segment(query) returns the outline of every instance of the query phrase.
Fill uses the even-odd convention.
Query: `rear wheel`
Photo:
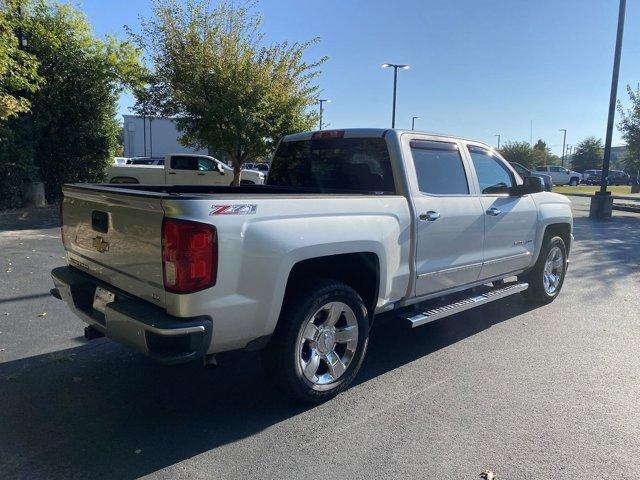
[[[550,303],[558,296],[563,284],[567,267],[567,253],[566,246],[561,237],[557,236],[546,237],[537,261],[532,270],[527,274],[522,276],[521,280],[529,283],[528,289],[523,292],[524,296],[531,302],[537,304],[546,304]]]
[[[348,285],[336,281],[321,279],[312,282],[290,294],[281,314],[278,326],[270,343],[264,352],[267,371],[287,393],[296,399],[313,403],[328,400],[346,388],[352,382],[360,368],[365,355],[368,343],[369,324],[365,305],[359,295]]]

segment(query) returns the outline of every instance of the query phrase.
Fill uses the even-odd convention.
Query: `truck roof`
[[[492,149],[495,148],[483,142],[473,139],[455,135],[430,132],[414,130],[383,128],[346,128],[344,129],[330,129],[319,131],[308,131],[291,134],[283,137],[282,141],[298,141],[311,139],[314,134],[321,132],[335,132],[339,131],[344,132],[343,138],[359,138],[368,137],[377,138],[382,137],[391,132],[399,136],[405,133],[418,134],[440,137],[444,139],[453,139],[470,141],[484,145],[488,148]]]

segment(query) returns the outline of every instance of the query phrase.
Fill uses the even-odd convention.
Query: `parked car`
[[[622,171],[616,170],[610,170],[607,179],[607,185],[631,185],[631,179],[629,175]],[[592,185],[600,185],[602,176],[602,170],[590,170],[584,173],[590,172],[585,183]]]
[[[623,171],[615,170],[609,170],[608,181],[608,185],[631,185],[631,179],[629,175]]]
[[[587,184],[591,184],[590,181],[591,183],[590,177],[596,177],[600,178],[601,174],[601,170],[585,170],[585,171],[582,175],[581,182]],[[599,184],[599,179],[598,182]]]
[[[242,168],[248,170],[252,170],[259,171],[264,173],[268,173],[269,169],[269,164],[267,163],[260,162],[258,163],[247,163],[243,164]]]
[[[545,173],[551,176],[554,185],[564,185],[577,186],[580,182],[582,175],[578,172],[572,171],[561,166],[553,165],[548,165],[544,166],[536,166],[536,172]]]
[[[551,191],[553,186],[552,176],[543,173],[531,171],[531,170],[516,162],[509,162],[514,169],[521,177],[532,176],[538,177],[542,179],[544,183],[545,191]]]
[[[233,180],[233,169],[222,162],[210,156],[190,154],[172,154],[162,158],[150,158],[130,159],[127,165],[110,166],[107,170],[107,183],[115,183],[165,185],[229,185]],[[241,173],[241,184],[263,184],[265,176],[262,172],[244,169]]]
[[[459,138],[388,129],[348,129],[287,135],[277,147],[266,185],[238,187],[219,186],[65,185],[61,210],[61,232],[68,265],[53,269],[54,296],[63,300],[86,324],[87,339],[104,335],[165,363],[179,363],[201,358],[208,364],[218,352],[262,349],[268,375],[290,395],[314,403],[333,397],[352,382],[362,364],[376,315],[395,311],[395,319],[416,327],[522,291],[532,303],[550,303],[558,296],[564,281],[572,238],[572,216],[568,198],[544,190],[540,177],[519,177],[513,168],[487,144]]]

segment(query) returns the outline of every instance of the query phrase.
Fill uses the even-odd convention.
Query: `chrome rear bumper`
[[[162,309],[145,301],[124,292],[72,267],[56,267],[51,273],[55,288],[51,293],[55,297],[65,301],[72,311],[85,322],[114,341],[135,349],[164,364],[184,363],[204,356],[211,343],[212,321],[208,316],[181,318],[169,315]],[[106,304],[104,314],[93,308],[93,298],[97,285],[115,293],[115,301]]]

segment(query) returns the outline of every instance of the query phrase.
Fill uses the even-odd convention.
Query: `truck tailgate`
[[[87,188],[63,187],[64,197],[62,211],[62,227],[63,239],[70,265],[80,269],[109,284],[155,304],[164,307],[165,303],[161,251],[161,232],[164,213],[160,197],[132,195],[130,193]]]

